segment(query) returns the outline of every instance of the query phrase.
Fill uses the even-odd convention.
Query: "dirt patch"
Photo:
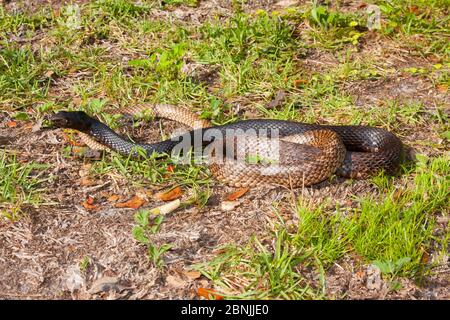
[[[400,75],[381,79],[360,81],[356,82],[350,82],[345,85],[345,90],[356,98],[355,103],[360,106],[367,105],[377,105],[382,104],[387,100],[412,103],[421,101],[429,109],[436,108],[436,101],[441,105],[450,104],[449,96],[436,90],[435,86],[428,80],[418,77],[403,77]]]

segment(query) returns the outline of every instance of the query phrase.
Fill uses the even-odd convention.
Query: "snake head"
[[[89,116],[84,112],[80,111],[61,111],[49,117],[49,119],[52,123],[53,127],[58,128],[68,128],[77,130],[82,132],[89,133],[91,126],[95,120]]]

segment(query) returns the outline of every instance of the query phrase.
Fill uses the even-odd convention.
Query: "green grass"
[[[209,184],[211,180],[205,167],[191,165],[193,166],[180,165],[170,158],[162,158],[156,155],[148,157],[143,156],[138,160],[134,160],[128,157],[123,157],[117,154],[105,155],[102,161],[95,162],[91,169],[92,174],[103,175],[107,173],[116,173],[129,179],[135,187],[141,187],[150,184],[166,184],[170,183],[193,188]]]
[[[158,232],[161,225],[164,219],[164,215],[159,215],[152,217],[149,215],[151,214],[149,210],[139,210],[135,215],[135,220],[136,224],[133,228],[132,232],[135,239],[139,242],[147,247],[147,254],[150,261],[157,267],[162,267],[164,264],[163,257],[164,253],[168,251],[172,246],[169,244],[156,245],[152,240],[152,235],[154,235]]]
[[[359,204],[357,209],[337,207],[331,210],[319,205],[314,207],[300,199],[295,209],[299,219],[294,231],[282,222],[277,225],[273,234],[275,241],[274,245],[264,245],[256,238],[252,239],[246,248],[231,246],[212,261],[194,266],[231,298],[288,298],[292,299],[305,298],[322,298],[325,292],[326,284],[325,271],[346,254],[355,254],[363,259],[355,264],[373,264],[379,267],[386,280],[394,284],[398,276],[407,276],[419,281],[432,272],[434,266],[423,262],[424,256],[429,254],[432,250],[442,255],[446,254],[448,247],[448,231],[446,237],[440,239],[435,237],[434,230],[436,222],[435,213],[448,214],[450,187],[450,166],[447,158],[440,157],[433,159],[421,158],[415,169],[408,173],[414,176],[412,182],[406,177],[400,185],[392,183],[392,178],[384,176],[374,177],[374,182],[378,187],[378,194],[374,196],[368,195],[357,200]],[[306,268],[312,268],[319,279],[318,283],[307,281],[300,272]]]
[[[429,101],[413,93],[406,100],[398,97],[393,90],[362,106],[355,105],[358,97],[347,89],[360,84],[366,89],[384,82],[397,87],[404,80],[425,82],[430,91],[449,87],[448,0],[373,1],[381,10],[381,29],[368,32],[366,10],[342,7],[340,2],[318,4],[310,1],[298,7],[269,12],[261,9],[247,10],[247,1],[232,1],[230,14],[225,16],[212,14],[201,24],[155,16],[154,9],[172,11],[178,6],[197,7],[201,2],[194,0],[150,1],[100,0],[85,4],[63,6],[58,10],[44,8],[34,11],[9,12],[0,7],[0,108],[15,120],[38,121],[48,113],[60,110],[84,110],[118,129],[120,115],[111,115],[108,111],[143,102],[171,103],[186,106],[217,125],[252,116],[320,123],[362,124],[385,128],[410,141],[411,146],[427,153],[429,158],[419,157],[418,162],[393,180],[383,176],[373,178],[369,183],[376,187],[376,192],[351,195],[356,207],[330,206],[331,200],[316,206],[300,198],[291,203],[291,213],[299,219],[294,227],[277,220],[268,241],[253,237],[247,246],[228,245],[223,254],[196,267],[230,298],[327,298],[327,270],[345,257],[352,257],[356,268],[371,264],[377,265],[395,290],[399,277],[406,277],[419,281],[434,270],[437,263],[423,262],[429,253],[445,256],[450,235],[448,226],[439,236],[435,232],[437,215],[448,215],[449,159],[445,152],[449,141],[448,108],[444,99]],[[210,196],[213,182],[206,168],[197,165],[183,166],[165,158],[145,157],[139,161],[111,153],[92,163],[90,175],[100,179],[111,173],[128,181],[132,189],[155,185],[166,187],[180,185],[193,196],[182,205],[203,207]],[[10,218],[17,218],[24,204],[39,206],[41,171],[36,164],[19,162],[16,157],[2,153],[0,160],[0,211]],[[165,223],[137,217],[134,236],[147,247],[147,255],[154,265],[161,266],[168,247],[157,242],[157,230],[152,228]],[[287,98],[273,109],[266,106],[282,89]],[[371,51],[372,41],[384,49],[381,55]],[[61,154],[72,158],[71,147],[63,146]],[[185,66],[194,66],[193,74],[185,74]],[[201,70],[206,70],[212,80],[205,79]],[[87,268],[90,260],[83,259],[81,265]],[[417,132],[427,134],[410,139]],[[401,58],[400,62],[392,61],[393,56]]]
[[[45,165],[41,165],[33,163],[22,163],[18,161],[15,155],[10,155],[6,152],[0,152],[0,215],[9,219],[14,220],[20,217],[21,213],[21,206],[26,205],[31,205],[36,206],[40,203],[39,194],[39,184],[45,180],[42,177],[42,169],[48,167]]]

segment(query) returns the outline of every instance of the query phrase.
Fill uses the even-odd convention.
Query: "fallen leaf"
[[[116,277],[109,277],[105,276],[96,280],[92,285],[92,287],[87,291],[92,294],[113,290],[119,292],[126,288],[118,284],[119,279]]]
[[[426,264],[428,264],[430,259],[430,254],[428,252],[424,251],[421,258],[421,263],[425,265]]]
[[[9,120],[6,124],[7,127],[12,128],[16,127],[17,126],[17,122],[12,120],[10,122]]]
[[[184,274],[186,276],[190,279],[193,280],[198,279],[201,275],[202,274],[198,271],[192,270],[188,270],[190,271],[185,271]]]
[[[448,86],[444,84],[441,84],[436,86],[437,90],[441,93],[446,93],[448,89]]]
[[[197,289],[197,294],[202,297],[209,300],[222,300],[224,297],[216,292],[215,290],[203,288],[201,287]]]
[[[181,187],[178,186],[168,191],[160,192],[155,195],[156,198],[163,201],[170,201],[178,198],[181,197],[182,193],[182,191]]]
[[[48,78],[53,76],[54,72],[55,71],[49,70],[45,72],[44,75],[44,76]]]
[[[87,178],[81,178],[80,183],[80,185],[85,186],[90,186],[95,184],[96,183],[92,180]]]
[[[221,204],[221,210],[226,211],[230,211],[237,207],[239,204],[239,202],[237,201],[223,201]]]
[[[85,164],[81,165],[79,172],[79,175],[82,177],[89,175],[89,173],[92,167],[92,164],[88,163],[89,164]]]
[[[73,154],[80,157],[84,156],[85,154],[88,149],[88,148],[85,147],[73,146],[72,149]]]
[[[150,213],[158,215],[160,214],[164,215],[174,211],[175,210],[180,206],[181,202],[179,199],[177,199],[173,201],[158,207],[154,208],[150,210]]]
[[[84,145],[85,144],[76,142],[71,133],[74,132],[74,131],[70,129],[67,129],[63,131],[63,139],[68,143],[73,146],[81,147],[84,146]]]
[[[96,205],[94,205],[94,198],[90,196],[89,195],[85,201],[81,203],[84,208],[88,210],[93,210],[98,208],[98,206]]]
[[[169,274],[166,278],[166,282],[171,286],[175,288],[184,288],[188,284],[187,281],[184,280],[178,277],[170,275]]]
[[[117,201],[120,197],[117,195],[111,195],[111,196],[107,198],[108,203],[109,202],[113,202]]]
[[[114,206],[117,208],[129,208],[136,209],[142,206],[145,202],[146,201],[137,196],[134,196],[134,197],[127,201],[115,204]]]
[[[356,272],[356,276],[360,278],[363,278],[365,275],[365,271],[361,270],[360,270]]]
[[[231,193],[230,193],[226,196],[226,200],[229,201],[234,201],[239,198],[243,196],[244,194],[248,192],[250,188],[248,187],[243,187],[245,188],[241,188]]]
[[[418,7],[414,5],[415,6],[411,6],[409,9],[410,12],[416,14],[420,13],[419,12],[419,8]]]
[[[293,84],[296,88],[297,87],[301,85],[307,84],[308,82],[307,80],[303,79],[295,79],[297,80],[293,80]]]

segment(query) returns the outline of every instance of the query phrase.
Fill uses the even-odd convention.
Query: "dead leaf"
[[[112,195],[108,197],[107,200],[109,202],[113,202],[117,201],[120,197],[117,195]]]
[[[187,277],[192,280],[198,279],[201,275],[202,274],[198,271],[192,270],[188,270],[190,271],[186,271],[185,270],[184,275]]]
[[[171,286],[175,288],[182,288],[186,287],[188,283],[184,280],[179,277],[168,275],[166,278],[166,282]]]
[[[142,206],[145,202],[146,201],[137,196],[134,196],[134,197],[127,201],[115,204],[114,206],[117,208],[128,208],[137,209]]]
[[[8,128],[12,128],[17,127],[17,122],[13,120],[9,121],[6,123],[6,125]]]
[[[53,70],[49,70],[45,72],[44,75],[45,77],[49,78],[53,76],[54,72]]]
[[[293,80],[293,84],[296,88],[297,87],[301,85],[307,84],[308,82],[307,80],[303,79],[297,79]]]
[[[84,156],[85,154],[88,149],[88,148],[85,147],[73,146],[72,149],[73,154],[80,157]]]
[[[158,215],[160,214],[164,215],[172,212],[178,208],[180,206],[181,202],[179,199],[177,199],[173,201],[165,204],[161,206],[154,208],[150,210],[150,213]]]
[[[86,200],[85,201],[81,203],[84,208],[88,210],[94,210],[98,208],[98,206],[96,205],[94,205],[94,198],[92,196],[88,196]]]
[[[80,185],[85,186],[90,186],[95,184],[95,181],[92,180],[87,178],[81,178],[80,181]]]
[[[223,201],[221,204],[221,210],[226,211],[230,211],[237,207],[240,203],[237,201]]]
[[[208,289],[200,287],[200,288],[197,289],[197,294],[202,297],[209,300],[222,300],[224,297],[216,292],[216,291],[212,289]]]
[[[94,283],[93,282],[91,289],[88,290],[89,293],[93,294],[107,291],[114,290],[118,292],[123,291],[124,287],[118,284],[119,279],[116,277],[106,277],[108,276],[97,279]]]
[[[360,270],[356,272],[356,276],[360,278],[363,278],[365,276],[365,272],[364,270]]]
[[[89,163],[87,164],[85,164],[81,165],[79,172],[80,177],[84,177],[88,175],[89,175],[89,173],[91,169],[92,165]]]
[[[424,264],[424,265],[429,263],[430,258],[430,254],[428,252],[424,251],[422,256],[421,259],[421,263]]]
[[[84,146],[84,144],[82,143],[77,142],[73,137],[74,136],[70,133],[74,132],[73,130],[69,129],[65,129],[63,132],[63,139],[68,143],[73,146],[80,147]]]
[[[444,84],[439,84],[441,85],[437,85],[436,88],[440,93],[446,93],[448,89],[448,86]]]
[[[181,197],[182,193],[182,191],[181,187],[178,186],[168,191],[160,192],[158,192],[155,196],[156,198],[163,201],[170,201],[178,198]]]
[[[419,12],[419,8],[416,6],[414,5],[410,7],[409,10],[410,12],[414,14],[418,14]]]
[[[226,196],[226,200],[229,201],[234,201],[241,197],[246,193],[248,192],[250,188],[248,187],[243,187],[245,188],[241,188],[231,193],[230,193]]]

